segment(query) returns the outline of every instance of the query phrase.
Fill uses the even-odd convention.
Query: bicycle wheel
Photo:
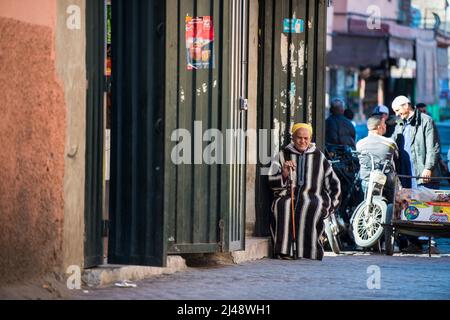
[[[356,245],[365,248],[371,247],[376,244],[383,234],[384,229],[382,225],[385,221],[387,206],[383,200],[374,198],[368,212],[366,213],[367,206],[366,201],[362,202],[356,209],[354,218],[352,224],[353,233]]]

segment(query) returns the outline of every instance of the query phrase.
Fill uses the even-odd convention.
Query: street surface
[[[211,300],[325,300],[331,299],[360,300],[370,299],[383,300],[407,300],[450,299],[450,239],[440,239],[437,244],[442,254],[429,257],[425,255],[404,255],[397,252],[393,257],[377,253],[347,252],[338,256],[328,252],[322,262],[307,260],[280,260],[266,259],[229,266],[189,268],[187,271],[135,282],[136,288],[111,287],[96,289],[87,289],[88,292],[79,291],[77,299],[118,299]]]

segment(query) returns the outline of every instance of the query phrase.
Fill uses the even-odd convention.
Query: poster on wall
[[[106,1],[106,61],[105,74],[108,78],[109,77],[111,76],[111,22],[112,18],[111,5],[111,0]]]
[[[208,16],[198,17],[194,17],[186,16],[186,46],[187,68],[189,70],[204,69],[210,69],[214,68],[214,30],[212,17]]]

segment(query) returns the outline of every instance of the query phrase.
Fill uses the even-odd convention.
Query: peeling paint
[[[295,45],[294,43],[291,43],[290,48],[290,52],[291,62],[290,64],[292,77],[295,78],[296,76],[297,65],[297,61],[295,58],[295,54],[296,50]]]
[[[217,80],[214,80],[213,84],[213,88],[216,88],[217,84]]]
[[[303,40],[301,41],[300,42],[300,47],[298,51],[298,65],[300,72],[300,76],[303,76],[304,72],[305,58],[305,44]]]
[[[308,99],[308,111],[307,109],[308,115],[308,122],[311,123],[312,123],[312,107],[313,109],[312,102],[312,98],[309,94]]]
[[[297,109],[299,109],[303,107],[303,101],[301,96],[298,96],[297,100],[298,98],[298,104]]]
[[[282,102],[281,101],[280,106],[282,109],[282,113],[284,114],[286,113],[287,105],[286,103]]]
[[[291,116],[293,116],[294,115],[295,105],[296,87],[295,82],[291,82],[289,94],[290,110]]]
[[[208,87],[206,83],[203,83],[202,86],[203,91],[205,94],[208,90]]]
[[[185,102],[185,93],[183,88],[181,86],[180,91],[180,102],[183,103]]]
[[[275,150],[273,151],[277,154],[279,152],[280,148],[280,123],[278,119],[274,117],[273,122],[273,130],[271,130],[272,135],[272,139],[273,145]]]
[[[288,39],[286,35],[282,33],[281,34],[281,39],[280,50],[281,58],[282,70],[283,72],[287,72],[288,56]]]
[[[281,120],[280,127],[280,137],[283,137],[283,135],[285,131],[286,127],[286,123],[282,121]]]

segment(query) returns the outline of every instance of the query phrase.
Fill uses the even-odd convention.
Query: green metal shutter
[[[290,142],[290,126],[296,122],[308,122],[312,124],[314,129],[313,141],[317,143],[318,147],[322,148],[324,143],[325,79],[326,28],[327,0],[260,0],[260,37],[258,91],[258,129],[276,129],[276,134],[268,139],[269,146],[274,143],[279,149]],[[269,235],[270,209],[272,194],[268,187],[267,176],[261,175],[262,170],[269,165],[259,163],[257,171],[256,234],[262,236]],[[284,28],[285,19],[303,19],[303,31],[299,33],[285,32]]]
[[[202,154],[195,154],[194,144],[198,140],[195,133],[195,121],[201,121],[202,129],[199,134],[202,153],[210,142],[202,140],[203,132],[211,128],[220,130],[225,135],[226,129],[246,128],[246,112],[240,110],[240,97],[246,94],[245,48],[242,44],[248,41],[240,36],[247,31],[244,7],[247,7],[247,1],[237,0],[228,1],[212,0],[167,0],[167,21],[166,104],[167,116],[165,120],[166,151],[165,156],[165,208],[168,219],[168,253],[215,252],[242,249],[244,245],[245,207],[245,165],[225,164],[205,164]],[[186,16],[193,17],[212,17],[214,28],[214,66],[204,69],[188,70],[187,65],[186,40]],[[170,140],[172,133],[179,128],[186,129],[191,133],[192,149],[192,160],[197,156],[202,164],[183,164],[175,165],[171,160],[171,152],[178,142]],[[245,141],[235,139],[232,145],[235,155],[238,149],[245,154]]]
[[[163,207],[164,139],[163,121],[164,117],[164,83],[165,41],[164,33],[165,11],[165,1],[135,0],[131,1],[113,1],[112,6],[112,116],[111,131],[111,174],[109,250],[108,263],[165,266],[166,262],[165,220]]]
[[[86,108],[86,157],[85,218],[84,263],[85,268],[96,266],[103,263],[102,220],[103,160],[103,110],[104,74],[104,51],[103,47],[104,39],[103,19],[104,11],[104,0],[94,0],[88,2],[86,6],[86,39],[87,43],[86,60],[87,78],[88,82]]]

